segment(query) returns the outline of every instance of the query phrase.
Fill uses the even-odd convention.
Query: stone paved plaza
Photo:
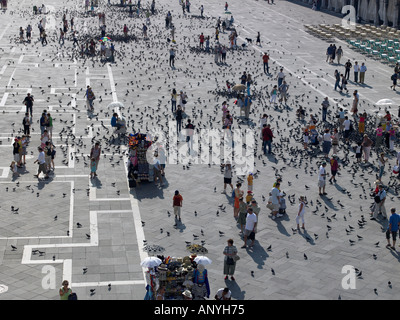
[[[341,141],[338,154],[342,168],[335,184],[327,184],[327,196],[318,196],[318,169],[323,157],[322,153],[304,153],[302,143],[302,125],[296,118],[295,112],[299,105],[306,107],[307,115],[316,114],[321,132],[321,101],[328,95],[331,106],[328,120],[333,125],[338,106],[350,111],[353,90],[358,89],[360,97],[360,111],[367,111],[373,118],[379,109],[374,103],[387,97],[397,104],[387,107],[397,119],[398,92],[390,90],[392,67],[358,53],[341,40],[334,41],[344,49],[343,61],[359,61],[367,64],[366,85],[349,82],[349,95],[334,92],[334,69],[344,72],[344,66],[325,63],[328,43],[307,33],[303,24],[342,23],[338,17],[287,1],[277,0],[272,5],[263,0],[228,0],[238,35],[239,50],[227,51],[227,64],[215,64],[214,55],[194,50],[200,34],[209,35],[213,45],[217,18],[224,15],[224,1],[192,0],[191,13],[183,15],[178,1],[156,0],[156,14],[151,16],[147,40],[140,29],[147,19],[144,15],[128,17],[128,10],[102,1],[94,10],[106,13],[107,35],[121,36],[125,22],[135,39],[128,42],[115,41],[116,54],[115,63],[104,63],[98,58],[81,58],[68,32],[64,46],[59,46],[57,37],[63,14],[74,15],[78,41],[90,36],[99,39],[98,18],[84,15],[84,1],[65,2],[46,0],[48,45],[42,46],[38,39],[37,23],[44,16],[32,14],[33,0],[10,1],[7,11],[0,14],[0,195],[0,286],[9,290],[0,294],[0,299],[30,300],[57,299],[62,280],[67,279],[80,300],[102,300],[143,299],[145,292],[144,270],[139,263],[148,255],[143,250],[144,241],[164,247],[166,256],[181,257],[187,255],[185,240],[196,244],[204,241],[212,264],[207,266],[212,298],[219,288],[230,287],[234,300],[328,299],[400,299],[399,253],[386,248],[385,229],[388,221],[370,221],[371,189],[378,173],[376,152],[372,153],[371,166],[355,165],[355,154]],[[219,164],[166,164],[165,186],[159,187],[150,181],[130,190],[127,177],[125,144],[107,142],[111,135],[109,103],[119,101],[125,106],[118,111],[128,120],[128,132],[160,128],[168,133],[168,123],[174,123],[170,103],[171,88],[185,91],[189,97],[186,112],[198,129],[220,129],[221,104],[226,99],[235,118],[234,129],[253,129],[256,133],[256,144],[254,194],[261,208],[254,249],[240,249],[243,243],[233,213],[233,202],[231,196],[222,194],[223,178]],[[54,119],[53,142],[56,147],[55,171],[48,180],[34,178],[40,134],[39,120],[42,110],[48,110]],[[33,130],[25,166],[15,178],[10,171],[13,138],[22,133],[22,119],[26,107],[21,103],[28,92],[34,95]],[[241,122],[234,100],[217,93],[225,88],[225,81],[238,83],[243,70],[253,75],[252,93],[254,97],[249,123]],[[278,174],[284,179],[281,188],[286,194],[287,214],[273,221],[265,202]],[[289,108],[276,108],[270,105],[267,95],[275,84],[280,65],[284,68],[290,88]],[[236,266],[235,281],[223,280],[223,252],[228,238],[233,239],[241,257]],[[262,113],[267,113],[276,136],[271,157],[261,153],[258,124]],[[394,154],[385,152],[389,160],[382,182],[389,187],[386,209],[398,206],[397,181],[391,172],[396,160]],[[169,9],[172,13],[177,47],[175,69],[168,67],[170,31],[165,28],[165,17]],[[88,155],[94,141],[100,141],[102,149],[97,178],[91,180]],[[306,231],[293,233],[300,194],[307,196]],[[362,277],[357,277],[355,289],[342,289],[342,267],[348,264],[362,271]],[[174,227],[172,200],[175,189],[183,195],[182,223]],[[84,93],[89,84],[96,95],[94,116],[87,111]],[[26,28],[29,22],[33,27],[32,43],[19,43],[19,27]],[[48,270],[55,271],[56,289],[44,289]],[[263,73],[262,55],[266,50],[270,55],[271,76]],[[220,42],[229,46],[228,32],[220,34]],[[234,181],[244,179],[243,190],[247,190],[246,177],[234,175]],[[361,229],[358,225],[362,214],[367,221]],[[204,7],[205,19],[199,19],[201,3]],[[261,46],[256,44],[257,31],[261,31]],[[241,45],[247,38],[253,39],[243,50]],[[142,7],[149,8],[150,0],[143,0]],[[171,136],[169,144],[176,144],[176,136]]]

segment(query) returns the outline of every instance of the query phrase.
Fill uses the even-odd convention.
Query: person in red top
[[[269,59],[269,55],[266,53],[264,53],[263,58],[262,56],[264,67],[264,73],[267,72],[265,73],[269,74],[269,67],[268,63]]]
[[[181,210],[183,198],[180,194],[178,190],[176,190],[173,199],[173,204],[175,219],[175,227],[177,224],[176,220],[180,220],[178,221],[181,222]]]
[[[203,50],[204,46],[204,42],[205,38],[202,32],[200,36],[199,35],[200,41],[200,48],[202,48]]]
[[[268,145],[268,154],[270,154],[272,153],[271,149],[272,145],[272,140],[274,137],[271,129],[269,124],[265,124],[264,123],[262,132],[263,142],[263,152],[265,156],[267,154],[267,150],[266,149]]]

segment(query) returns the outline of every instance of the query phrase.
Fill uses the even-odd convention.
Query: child
[[[356,149],[355,147],[356,153],[356,161],[357,163],[361,163],[362,149],[362,142],[358,142]]]
[[[248,186],[248,191],[252,192],[253,190],[253,174],[251,173],[249,173],[247,178]],[[247,203],[247,200],[246,201]]]
[[[307,150],[308,149],[309,139],[309,132],[307,128],[305,128],[303,136],[303,142],[304,150]]]
[[[12,161],[10,167],[13,174],[13,176],[19,176],[18,170],[17,169],[17,165],[16,161]]]
[[[229,94],[231,94],[231,85],[227,80],[226,83],[227,89]]]
[[[96,162],[95,158],[91,158],[91,162],[90,164],[91,168],[91,172],[90,177],[93,178],[95,177],[97,168],[96,167]]]
[[[279,214],[286,214],[286,200],[284,199],[285,193],[281,192],[280,195],[280,201]]]
[[[247,205],[251,204],[250,203],[253,199],[253,195],[252,191],[249,190],[247,193],[246,200]]]

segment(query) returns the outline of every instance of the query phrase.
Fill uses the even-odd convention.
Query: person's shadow
[[[258,240],[255,240],[254,245],[255,246],[250,247],[246,247],[246,250],[249,255],[257,264],[257,268],[259,269],[263,269],[264,264],[265,266],[265,261],[269,256],[267,252],[265,250],[260,244]]]
[[[237,282],[236,281],[232,281],[227,279],[228,280],[225,280],[226,287],[228,287],[231,292],[231,297],[237,300],[244,300],[246,291],[242,291]]]

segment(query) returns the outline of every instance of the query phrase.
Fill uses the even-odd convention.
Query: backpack
[[[395,75],[394,73],[391,77],[391,79],[392,81],[397,79],[396,73]]]

